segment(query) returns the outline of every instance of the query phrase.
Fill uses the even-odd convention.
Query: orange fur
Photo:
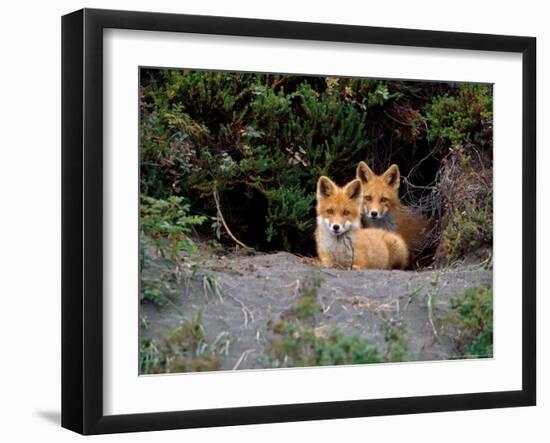
[[[329,267],[341,267],[365,269],[404,269],[408,264],[408,249],[402,237],[398,234],[380,229],[373,228],[361,229],[361,218],[363,193],[361,181],[356,179],[341,188],[325,176],[319,179],[317,187],[317,228],[315,234],[318,256],[323,265]]]
[[[399,233],[405,241],[409,250],[416,253],[420,251],[425,238],[428,225],[425,219],[415,214],[407,207],[401,204],[398,192],[400,183],[400,174],[398,166],[393,164],[382,175],[376,175],[365,162],[359,162],[356,175],[361,181],[363,186],[363,224],[367,227],[376,227]]]

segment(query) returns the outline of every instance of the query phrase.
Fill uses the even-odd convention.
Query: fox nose
[[[378,212],[376,211],[371,211],[371,217],[376,218],[378,216]]]
[[[340,228],[340,225],[338,224],[334,224],[332,227],[333,231],[335,232],[339,232]]]

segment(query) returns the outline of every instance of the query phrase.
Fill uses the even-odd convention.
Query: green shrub
[[[145,195],[141,195],[140,210],[140,228],[146,239],[150,240],[160,255],[167,256],[174,260],[179,260],[183,251],[191,254],[196,253],[197,247],[189,235],[192,231],[193,227],[201,225],[207,218],[206,216],[190,215],[190,205],[183,202],[183,197],[170,196],[165,200],[156,199]],[[141,240],[144,245],[146,241],[142,236]]]
[[[405,178],[402,191],[407,203],[427,202],[425,192],[437,177],[441,161],[456,143],[473,144],[484,151],[492,149],[492,86],[426,82],[414,82],[270,74],[142,69],[140,83],[140,190],[143,195],[165,201],[172,197],[182,198],[197,213],[217,219],[219,214],[214,199],[215,191],[219,194],[220,209],[233,234],[247,245],[264,250],[284,250],[306,254],[313,253],[314,205],[316,181],[320,175],[328,175],[341,184],[353,178],[358,161],[365,160],[378,172],[397,162]],[[195,225],[206,238],[215,236],[223,243],[233,244],[230,236],[218,225]],[[440,208],[421,206],[426,212],[437,213]]]
[[[456,324],[458,332],[456,338],[459,345],[459,349],[462,354],[469,357],[493,357],[493,295],[491,290],[483,289],[467,289],[463,295],[459,297],[455,297],[450,300],[450,306],[454,312],[451,315],[451,320]]]
[[[451,146],[473,144],[479,147],[492,149],[492,130],[493,106],[492,85],[478,84],[466,84],[458,86],[458,92],[455,96],[446,94],[440,97],[435,97],[427,114],[429,126],[428,138],[432,141],[439,139],[447,140]]]
[[[492,206],[482,207],[478,207],[476,203],[468,203],[462,211],[456,207],[443,233],[443,238],[447,247],[447,259],[449,263],[464,256],[471,251],[475,251],[480,247],[487,244],[491,245],[493,237]]]

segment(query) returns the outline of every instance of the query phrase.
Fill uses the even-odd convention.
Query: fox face
[[[363,210],[366,217],[372,219],[382,219],[393,209],[399,204],[399,200],[398,191],[400,183],[400,174],[398,166],[394,164],[389,167],[382,175],[376,175],[368,166],[365,162],[360,162],[357,169],[356,176],[361,181],[363,189]]]
[[[361,223],[362,189],[361,180],[355,179],[343,187],[339,187],[327,177],[323,176],[319,178],[317,185],[317,222],[319,226],[324,226],[332,235],[339,236],[351,230],[360,228]]]

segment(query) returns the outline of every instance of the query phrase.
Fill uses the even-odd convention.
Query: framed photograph
[[[536,319],[535,38],[218,17],[84,9],[62,18],[62,426],[83,434],[92,434],[536,405]]]

